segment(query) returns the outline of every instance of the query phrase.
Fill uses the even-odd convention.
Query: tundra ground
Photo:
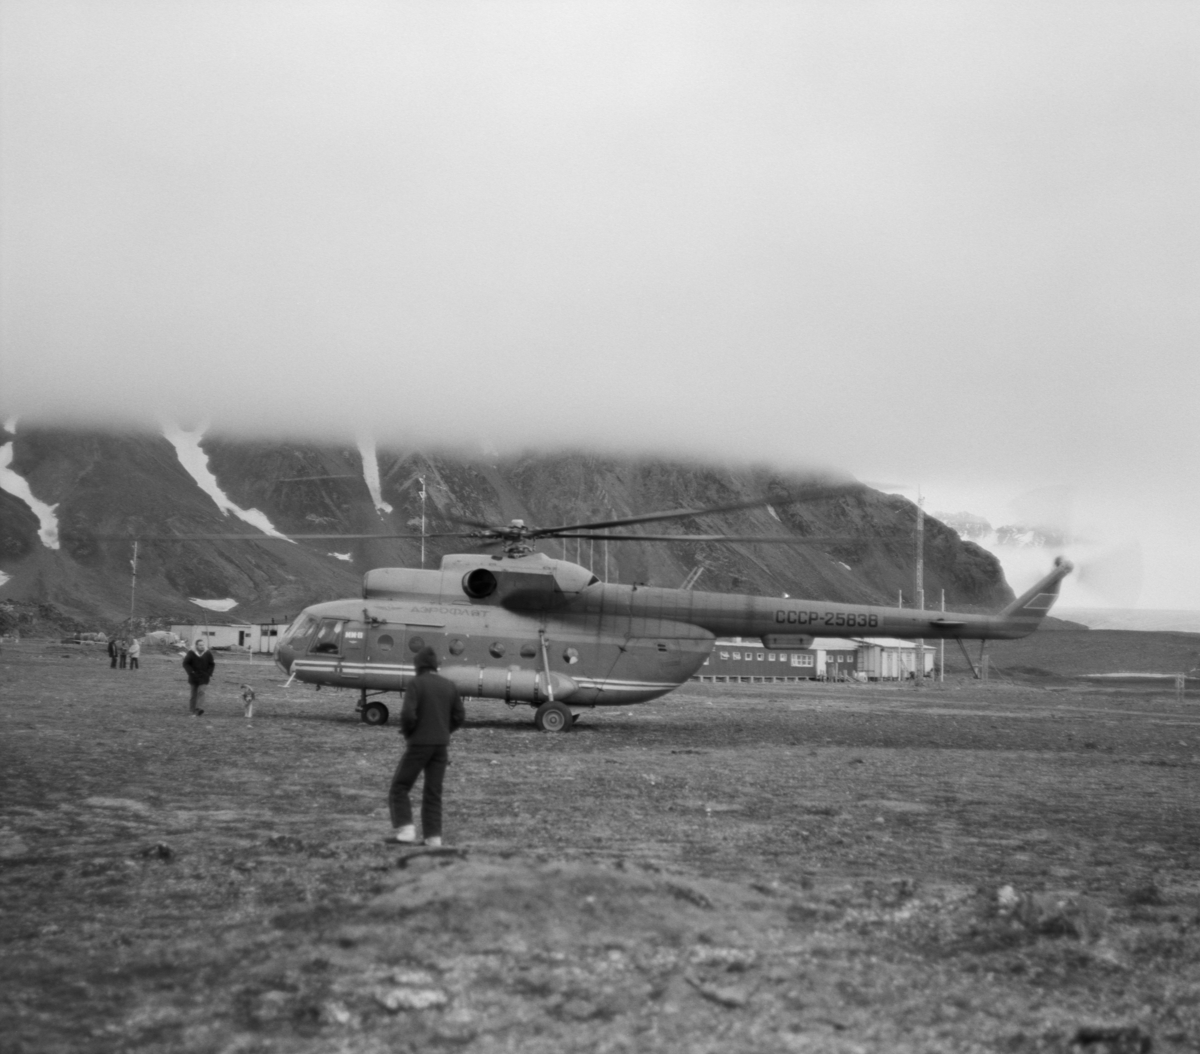
[[[146,656],[139,672],[112,670],[97,648],[31,643],[3,646],[0,715],[0,1045],[15,1052],[388,1052],[455,1047],[471,1052],[714,1051],[1184,1051],[1200,1046],[1200,703],[1194,694],[1090,687],[1060,680],[905,686],[702,685],[639,707],[586,713],[571,734],[537,734],[527,709],[471,700],[447,780],[447,853],[388,848],[385,791],[401,745],[393,727],[369,728],[355,719],[352,694],[285,687],[273,666],[220,659],[205,716],[190,719],[177,657]],[[243,717],[238,684],[258,690],[254,718]]]

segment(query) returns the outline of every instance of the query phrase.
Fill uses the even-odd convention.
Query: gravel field
[[[1200,696],[1126,685],[1089,687],[1052,674],[1078,634],[1053,633],[996,665],[1023,668],[1026,680],[896,686],[692,685],[642,707],[585,713],[569,735],[535,733],[529,709],[469,700],[467,727],[455,737],[447,783],[447,851],[389,848],[385,791],[401,745],[394,728],[361,725],[352,694],[284,686],[275,667],[221,656],[205,716],[191,719],[178,658],[146,654],[141,671],[112,671],[99,649],[39,642],[5,643],[0,658],[0,1050],[15,1052],[345,1052],[822,1051],[1194,1051],[1200,1048]],[[239,683],[258,690],[254,719],[242,716]],[[1168,636],[1182,655],[1200,643],[1195,635]]]

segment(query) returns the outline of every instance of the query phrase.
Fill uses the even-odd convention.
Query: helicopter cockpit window
[[[598,584],[600,580],[596,575],[592,575],[587,585],[589,587],[595,584]]]
[[[342,633],[346,620],[328,619],[323,619],[310,649],[311,653],[329,653],[336,654],[340,652]]]
[[[318,620],[311,615],[301,614],[286,631],[278,643],[279,645],[292,644],[305,640],[315,628]]]

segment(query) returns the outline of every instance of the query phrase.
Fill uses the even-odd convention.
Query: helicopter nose
[[[288,645],[284,644],[277,647],[275,651],[275,663],[282,669],[284,673],[290,675],[292,663],[295,657],[293,649]]]

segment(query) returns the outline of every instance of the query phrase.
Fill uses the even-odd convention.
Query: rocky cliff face
[[[845,540],[803,548],[747,544],[653,543],[547,542],[542,551],[582,563],[609,580],[675,586],[699,568],[698,588],[893,604],[900,589],[911,603],[915,507],[905,499],[868,490],[808,504],[784,505],[786,494],[813,479],[758,469],[732,469],[680,461],[603,457],[566,453],[471,459],[384,448],[377,453],[382,499],[392,511],[379,511],[364,478],[362,458],[356,447],[206,437],[203,447],[221,489],[234,504],[260,510],[284,534],[420,532],[420,476],[426,480],[426,566],[435,567],[444,553],[475,551],[473,542],[435,535],[464,529],[449,516],[502,523],[516,517],[542,527],[683,507],[721,505],[766,495],[779,499],[775,507],[712,515],[668,526],[682,533],[837,535]],[[181,464],[174,447],[163,436],[31,429],[15,436],[11,469],[27,479],[36,498],[56,506],[62,548],[50,550],[38,539],[38,521],[22,502],[0,491],[0,567],[11,579],[0,588],[0,600],[47,604],[82,622],[113,628],[130,613],[130,540],[135,536],[228,532],[254,534],[254,528],[223,512]],[[420,538],[351,541],[145,540],[140,545],[135,611],[139,618],[192,621],[204,613],[193,601],[232,598],[238,605],[224,620],[288,619],[306,604],[359,593],[362,573],[374,566],[420,566]],[[926,519],[925,592],[932,607],[943,588],[949,608],[996,608],[1012,598],[996,559],[935,520]]]

